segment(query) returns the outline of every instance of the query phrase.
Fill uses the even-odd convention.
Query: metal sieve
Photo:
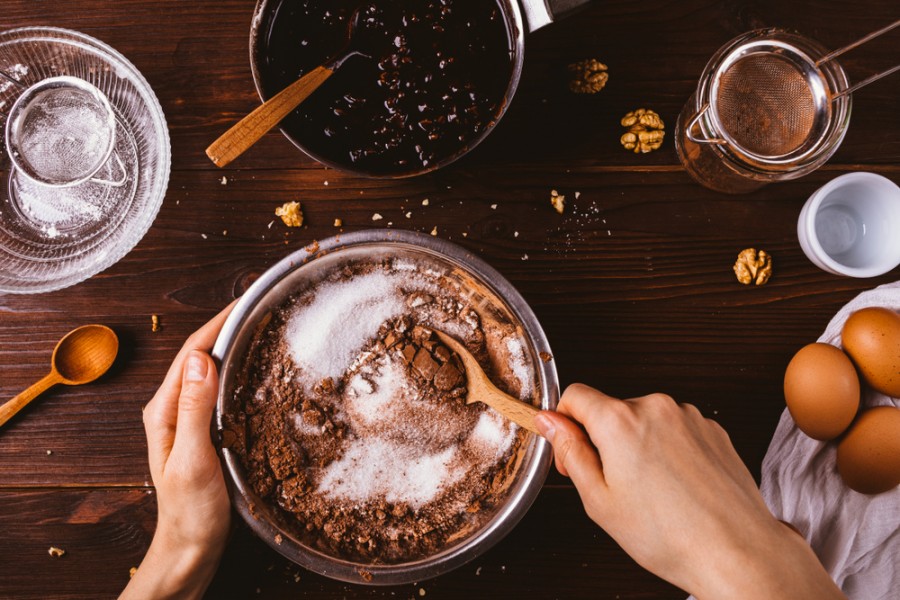
[[[125,182],[125,171],[120,158],[115,155],[122,178],[115,180],[106,180],[93,177],[114,154],[116,123],[114,112],[105,95],[93,85],[77,77],[59,76],[45,79],[27,88],[17,99],[10,110],[5,131],[5,140],[10,159],[17,170],[33,181],[46,186],[73,186],[89,180],[113,186],[122,186]]]
[[[846,52],[897,27],[897,21],[829,54],[812,40],[781,29],[759,30],[740,36],[718,51],[707,66],[694,95],[679,118],[676,140],[679,156],[691,175],[708,187],[728,192],[747,191],[769,181],[798,177],[818,167],[833,154],[845,134],[850,112],[850,93],[899,69],[899,65],[876,74],[851,86],[842,68],[835,59]],[[755,182],[726,182],[732,172]],[[701,163],[705,160],[725,162],[725,167]],[[691,144],[711,147],[714,152],[704,151]]]

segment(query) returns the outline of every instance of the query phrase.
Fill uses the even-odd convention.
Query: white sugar
[[[507,340],[506,346],[510,356],[508,363],[519,383],[520,397],[532,396],[533,386],[530,370],[523,346],[520,340],[516,338],[511,338]]]
[[[514,442],[515,437],[518,426],[514,424],[492,409],[488,409],[481,414],[467,441],[468,448],[476,454],[484,464],[491,464],[502,459]]]
[[[386,321],[403,313],[405,306],[397,290],[397,280],[382,272],[376,271],[369,274],[356,276],[348,280],[321,284],[311,304],[298,309],[291,317],[286,328],[286,339],[292,359],[317,381],[329,377],[337,379],[342,376],[364,345],[377,334],[379,327]]]
[[[363,421],[364,425],[373,425],[378,423],[392,420],[395,408],[405,403],[407,388],[405,384],[406,376],[401,366],[392,361],[383,361],[378,371],[367,377],[361,373],[357,373],[348,383],[349,392],[346,399],[349,413]]]
[[[436,498],[443,489],[459,481],[465,474],[465,470],[456,465],[457,447],[450,447],[437,454],[425,454],[418,448],[396,443],[378,437],[351,442],[341,459],[330,464],[319,484],[318,491],[327,496],[354,502],[364,502],[373,498],[382,497],[393,503],[407,503],[416,510]]]

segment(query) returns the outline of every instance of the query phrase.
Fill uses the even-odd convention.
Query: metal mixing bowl
[[[268,315],[279,307],[304,284],[314,282],[353,259],[376,260],[380,257],[418,258],[439,265],[470,290],[477,290],[483,301],[478,309],[495,310],[517,327],[526,342],[527,352],[535,370],[535,389],[543,409],[555,409],[559,395],[558,379],[553,362],[540,359],[543,353],[550,354],[549,344],[535,316],[522,297],[498,272],[463,248],[429,235],[397,230],[368,230],[334,237],[289,255],[263,274],[242,297],[227,320],[212,352],[221,363],[220,384],[215,421],[221,437],[227,439],[227,415],[239,410],[234,399],[235,381],[250,343]],[[374,585],[391,585],[417,582],[445,573],[477,557],[504,537],[524,515],[539,493],[551,465],[551,448],[543,438],[529,434],[517,456],[519,463],[505,497],[482,526],[450,544],[438,553],[414,561],[397,564],[369,564],[350,561],[323,553],[301,542],[279,523],[281,518],[277,510],[258,497],[247,483],[240,457],[224,443],[221,454],[234,505],[249,527],[271,547],[292,561],[317,573],[342,581]]]

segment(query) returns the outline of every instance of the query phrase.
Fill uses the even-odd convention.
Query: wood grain
[[[107,270],[72,288],[35,296],[0,295],[0,402],[12,397],[45,374],[55,342],[77,324],[109,324],[120,338],[120,354],[111,371],[90,386],[52,388],[0,431],[0,598],[113,598],[149,544],[156,521],[141,415],[184,339],[282,257],[320,238],[376,226],[431,231],[466,248],[496,268],[525,296],[546,332],[563,385],[580,380],[623,398],[661,390],[696,406],[723,425],[755,477],[783,408],[782,373],[794,350],[816,339],[836,311],[857,293],[900,277],[900,270],[868,281],[836,277],[817,270],[803,255],[796,240],[796,220],[805,199],[822,184],[845,172],[866,169],[900,182],[900,139],[897,135],[900,76],[889,77],[855,94],[849,134],[831,161],[816,173],[735,198],[696,186],[678,164],[671,138],[676,117],[714,50],[739,33],[764,25],[794,28],[835,49],[896,18],[896,3],[880,0],[847,3],[763,0],[599,1],[577,16],[527,36],[523,79],[506,115],[485,142],[457,163],[421,178],[395,181],[356,178],[317,165],[274,130],[225,170],[216,169],[202,152],[224,129],[258,105],[246,52],[253,0],[202,2],[6,0],[3,26],[53,25],[81,30],[114,46],[140,69],[158,95],[170,127],[174,166],[165,202],[152,228],[132,252]],[[586,518],[569,481],[555,473],[522,524],[495,548],[456,572],[418,586],[378,589],[339,584],[292,566],[238,526],[208,598],[419,598],[419,586],[432,598],[682,598],[684,594],[643,571]],[[662,150],[637,156],[619,147],[620,116],[643,105],[660,113],[669,131]],[[565,88],[565,65],[592,56],[609,65],[609,84],[595,96],[573,96]],[[854,81],[892,65],[896,58],[895,34],[840,58]],[[730,268],[745,247],[763,248],[774,257],[774,277],[763,287],[740,286]],[[303,203],[305,227],[289,230],[272,213],[289,199]],[[566,214],[554,213],[548,200],[552,189],[566,196]],[[61,560],[46,555],[51,544],[68,550]],[[158,315],[162,330],[151,332],[151,316]]]

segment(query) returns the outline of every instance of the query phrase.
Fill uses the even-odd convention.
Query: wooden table
[[[57,292],[32,296],[0,295],[0,398],[10,398],[45,373],[55,341],[78,324],[98,322],[114,327],[122,341],[122,354],[111,372],[93,386],[53,389],[0,431],[0,598],[100,598],[116,596],[147,549],[156,521],[156,503],[147,465],[141,412],[185,338],[285,254],[335,233],[335,217],[350,231],[380,226],[432,231],[475,252],[504,274],[530,302],[551,340],[563,385],[580,380],[622,397],[664,390],[722,423],[755,477],[782,409],[781,375],[792,353],[818,336],[834,312],[858,292],[898,278],[899,270],[869,281],[830,276],[811,265],[799,248],[794,227],[802,204],[815,189],[842,173],[868,169],[900,182],[900,140],[897,135],[900,75],[856,93],[850,132],[832,161],[812,175],[736,198],[709,191],[690,181],[676,158],[672,138],[676,117],[712,53],[730,38],[755,27],[792,27],[835,49],[898,17],[895,1],[827,2],[600,0],[584,13],[528,36],[523,79],[510,111],[485,143],[459,162],[433,174],[400,182],[354,178],[312,162],[274,131],[225,171],[213,167],[202,151],[225,127],[257,105],[246,49],[253,0],[194,2],[146,0],[5,0],[1,27],[52,25],[83,31],[116,47],[142,71],[158,95],[170,125],[174,166],[165,202],[150,232],[123,260],[90,280]],[[208,598],[682,598],[683,593],[641,569],[587,518],[569,481],[553,473],[531,511],[509,536],[486,554],[451,574],[415,585],[373,589],[334,582],[292,565],[238,526]],[[619,147],[620,117],[642,105],[660,112],[669,130],[662,150],[638,156]],[[596,96],[575,96],[565,88],[565,65],[592,56],[609,65],[610,83]],[[774,257],[775,275],[765,287],[746,287],[736,282],[731,267],[740,249],[762,247]],[[871,43],[841,60],[855,81],[896,62],[897,35]],[[302,201],[307,223],[299,230],[272,223],[274,208],[289,200]],[[553,188],[568,198],[565,215],[555,213],[548,202]],[[47,554],[51,545],[67,551],[59,560]],[[153,314],[160,315],[161,331],[150,331]]]

